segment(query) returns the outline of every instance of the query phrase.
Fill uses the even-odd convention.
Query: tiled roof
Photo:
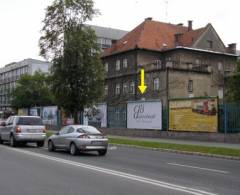
[[[175,40],[175,34],[183,34],[180,38],[181,46],[191,47],[197,39],[204,31],[206,27],[200,29],[188,31],[188,27],[166,23],[149,20],[146,20],[138,26],[119,40],[110,48],[104,51],[103,56],[106,56],[137,48],[153,50],[162,51],[162,50],[171,49],[176,47]]]

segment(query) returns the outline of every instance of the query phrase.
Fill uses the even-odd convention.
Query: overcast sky
[[[147,17],[153,17],[154,20],[172,23],[174,24],[181,23],[187,24],[187,20],[193,20],[193,28],[197,28],[205,26],[208,22],[212,24],[226,45],[234,42],[238,44],[237,48],[240,49],[240,1],[236,0],[179,0],[98,0],[94,0],[96,8],[100,9],[101,15],[93,19],[92,24],[126,30],[131,30],[143,21]],[[12,62],[21,60],[28,58],[43,59],[38,55],[39,53],[38,40],[40,36],[40,31],[43,24],[41,23],[44,18],[46,6],[50,4],[53,0],[0,0],[0,22],[1,26],[0,37],[0,67]]]

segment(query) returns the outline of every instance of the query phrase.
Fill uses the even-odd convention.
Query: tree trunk
[[[74,110],[73,114],[74,124],[78,124],[79,123],[78,112],[77,110]]]

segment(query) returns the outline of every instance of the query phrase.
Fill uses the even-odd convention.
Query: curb
[[[176,150],[170,149],[156,148],[152,148],[140,146],[133,145],[121,144],[110,143],[110,145],[118,146],[123,147],[135,148],[140,149],[150,150],[157,151],[168,152],[180,154],[193,155],[209,157],[219,158],[223,159],[234,160],[240,160],[240,157],[233,156],[229,156],[213,154],[204,153],[196,152],[192,152]]]

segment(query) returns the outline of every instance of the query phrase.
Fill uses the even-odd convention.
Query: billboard
[[[91,125],[99,127],[107,127],[107,105],[105,104],[97,104],[99,105],[93,106],[90,108],[85,108],[84,111],[84,125]]]
[[[44,124],[47,125],[57,125],[57,116],[58,118],[57,111],[58,110],[57,106],[50,106],[46,107],[43,107],[42,112],[42,119]]]
[[[218,124],[218,105],[217,98],[206,98],[204,99],[195,99],[175,100],[171,100],[169,103],[169,130],[182,131],[187,131],[210,132],[217,132]]]
[[[127,128],[147,129],[156,129],[161,130],[162,128],[162,105],[160,101],[158,102],[129,102],[127,105]]]
[[[22,109],[18,109],[18,115],[27,116],[28,114],[28,109],[26,108],[20,108]]]

